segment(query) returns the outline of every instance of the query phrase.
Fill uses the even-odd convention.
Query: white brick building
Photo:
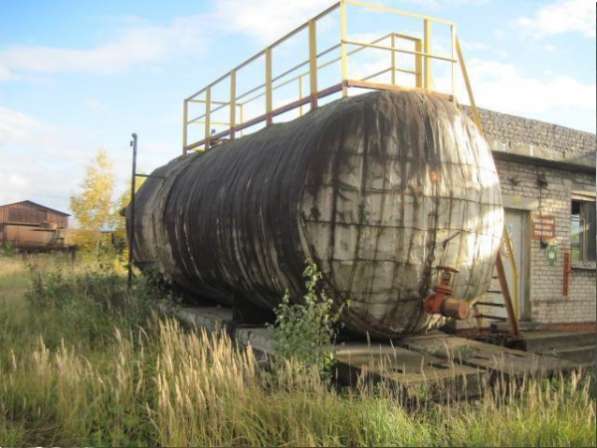
[[[486,136],[492,148],[501,182],[507,227],[511,234],[520,273],[519,301],[516,305],[520,320],[546,324],[592,322],[596,321],[596,294],[595,203],[596,185],[595,164],[596,156],[595,135],[551,124],[493,112],[480,110]],[[540,217],[547,224],[545,236],[537,235]],[[567,252],[571,261],[569,271],[565,272]],[[565,295],[566,283],[569,291]]]

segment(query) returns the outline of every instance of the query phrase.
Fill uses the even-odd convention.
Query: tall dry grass
[[[29,313],[40,312],[44,317],[37,322],[48,322],[54,317],[65,324],[72,301],[96,301],[100,305],[84,309],[101,319],[111,318],[113,324],[109,331],[103,326],[97,327],[102,336],[80,344],[75,331],[66,331],[60,343],[47,344],[46,336],[56,337],[57,327],[18,329],[10,327],[11,335],[0,348],[0,445],[224,445],[261,446],[265,445],[470,446],[595,446],[595,401],[584,378],[575,375],[553,381],[528,380],[499,394],[487,393],[483,399],[470,403],[433,404],[407,410],[389,387],[370,387],[365,384],[349,391],[336,389],[321,378],[319,371],[291,361],[276,364],[272,369],[260,369],[250,351],[238,348],[226,334],[208,334],[203,331],[184,331],[175,321],[148,315],[140,326],[138,319],[115,319],[116,315],[129,312],[140,313],[142,309],[131,302],[119,308],[101,305],[112,300],[103,296],[114,290],[104,284],[107,280],[98,272],[99,279],[63,276],[60,284],[71,285],[65,292],[58,288],[52,293],[39,289],[51,299],[55,294],[67,294],[66,306],[33,307],[34,301],[28,301]],[[134,294],[146,294],[138,288]]]

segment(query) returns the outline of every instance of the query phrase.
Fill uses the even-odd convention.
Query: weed
[[[251,351],[238,348],[227,334],[183,330],[175,320],[153,318],[145,303],[162,294],[140,281],[128,292],[124,278],[94,266],[64,267],[60,269],[46,267],[29,291],[27,299],[0,302],[0,445],[46,445],[283,446],[595,446],[595,400],[589,393],[590,382],[580,375],[543,381],[528,379],[516,386],[517,394],[511,394],[512,387],[504,385],[503,394],[489,393],[479,401],[424,406],[407,411],[388,389],[370,387],[363,382],[351,391],[337,391],[322,377],[317,363],[307,366],[292,356],[267,374],[260,370]],[[321,334],[330,342],[332,326],[325,326]],[[331,321],[321,316],[333,312],[326,308],[319,316],[322,323]],[[85,320],[85,311],[102,324]],[[26,275],[10,270],[12,276]],[[1,287],[15,283],[0,282]]]
[[[333,364],[333,355],[332,344],[335,334],[335,327],[338,321],[341,310],[335,309],[333,300],[326,293],[321,284],[322,276],[316,265],[312,263],[307,266],[304,272],[306,292],[301,303],[291,303],[289,293],[285,294],[281,302],[275,310],[276,316],[273,335],[273,344],[275,352],[284,359],[295,359],[304,364],[317,366],[322,373],[328,372]]]
[[[3,257],[12,257],[16,255],[17,251],[13,244],[9,241],[7,241],[0,245],[0,256]]]

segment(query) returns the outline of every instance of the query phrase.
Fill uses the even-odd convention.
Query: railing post
[[[272,124],[272,118],[271,114],[272,110],[272,50],[269,46],[265,51],[265,94],[267,123],[267,127]]]
[[[182,144],[183,148],[182,151],[183,155],[186,155],[187,150],[186,149],[188,142],[188,101],[186,98],[183,102],[183,119],[182,140]]]
[[[391,77],[391,81],[392,85],[396,85],[396,59],[395,44],[396,44],[395,40],[395,35],[393,32],[391,35],[391,46],[392,50],[391,55],[391,70],[392,68]]]
[[[243,124],[244,122],[244,104],[241,103],[239,106],[240,107],[239,112],[239,118],[240,124]],[[243,131],[241,128],[240,134],[241,136],[243,135]]]
[[[207,87],[206,91],[205,112],[205,151],[209,150],[210,146],[211,128],[211,122],[210,118],[211,110],[211,87]]]
[[[474,121],[483,135],[484,132],[479,112],[477,108],[471,85],[463,55],[458,36],[455,37],[456,50],[458,57],[458,62],[460,66],[465,85],[467,91],[472,112]]]
[[[424,19],[424,44],[423,44],[425,56],[424,73],[424,87],[426,90],[430,90],[433,88],[432,75],[432,60],[429,56],[431,53],[431,39],[432,25],[430,19]]]
[[[315,20],[310,20],[308,25],[309,37],[309,64],[310,88],[311,106],[311,110],[317,109],[318,104],[318,99],[317,95],[318,91],[317,54],[317,47],[316,24]]]
[[[230,135],[230,139],[233,140],[235,139],[236,114],[236,70],[232,70],[230,76],[230,108],[229,113]]]
[[[303,76],[299,76],[298,80],[299,84],[299,100],[302,100],[303,98]],[[301,103],[299,107],[299,116],[302,116],[303,114],[303,104]]]
[[[348,32],[346,3],[344,0],[340,0],[339,10],[340,16],[340,28],[341,40],[340,44],[341,60],[341,72],[342,92],[342,96],[346,97],[348,93],[347,90],[346,82],[348,79],[348,56],[345,41],[348,37]]]
[[[423,88],[423,59],[421,54],[422,52],[422,42],[420,38],[415,41],[415,51],[417,54],[415,56],[416,88]]]
[[[453,60],[456,59],[456,41],[455,43],[456,36],[455,29],[454,25],[450,25],[451,47],[451,56]],[[450,61],[451,71],[451,93],[454,98],[455,96],[455,63]]]

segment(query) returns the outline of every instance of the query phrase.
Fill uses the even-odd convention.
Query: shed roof
[[[23,204],[29,205],[49,211],[63,216],[71,216],[70,214],[51,208],[37,203],[29,200],[23,200],[25,201],[20,201],[12,203],[1,205],[0,204],[0,208],[9,207],[14,205]]]

